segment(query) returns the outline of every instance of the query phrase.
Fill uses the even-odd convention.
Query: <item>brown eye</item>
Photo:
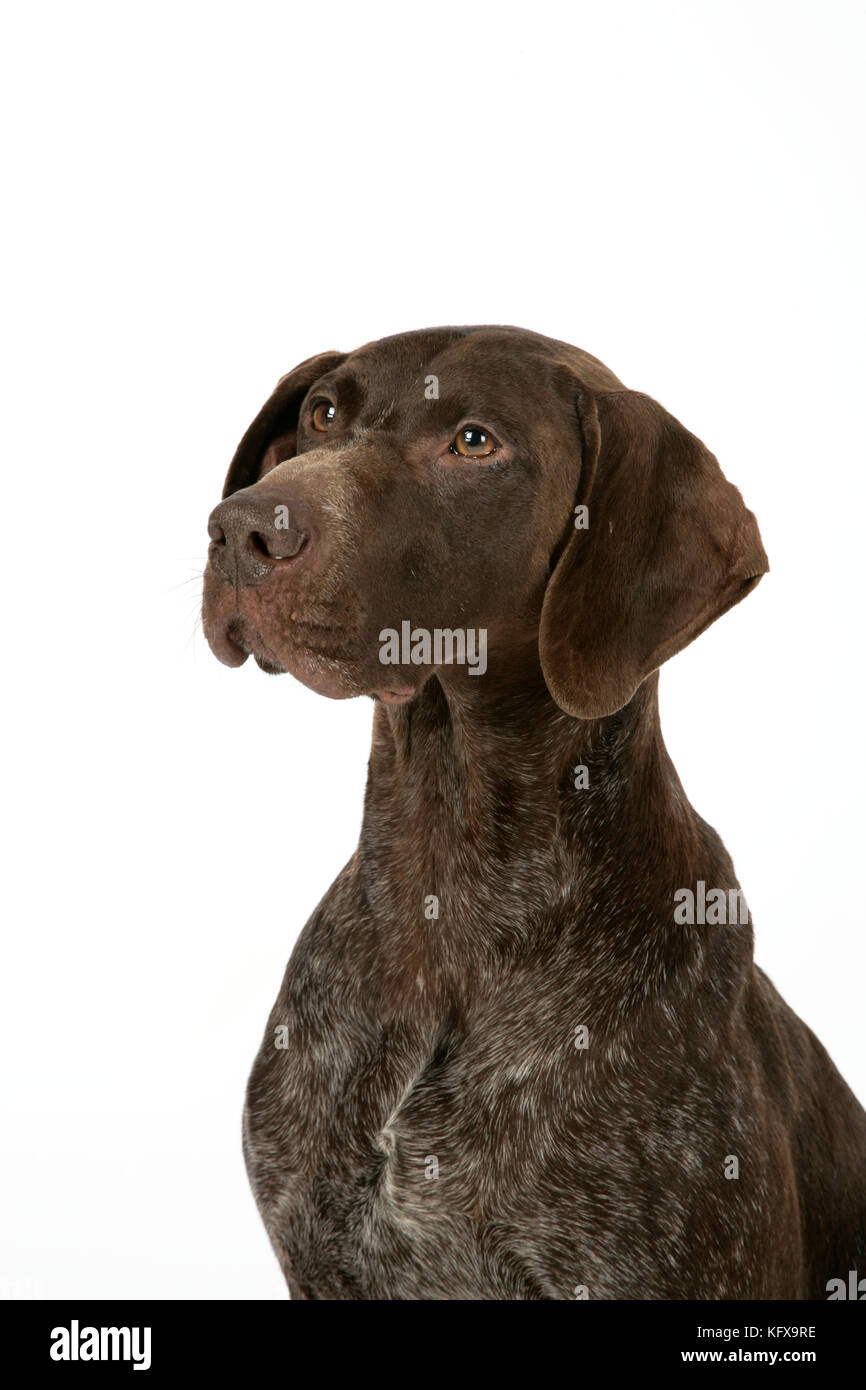
[[[455,454],[466,457],[485,457],[495,452],[496,444],[492,435],[480,426],[469,425],[459,430],[450,446],[450,451]]]
[[[320,401],[312,408],[311,419],[313,428],[321,433],[327,431],[335,418],[336,408],[330,401]]]

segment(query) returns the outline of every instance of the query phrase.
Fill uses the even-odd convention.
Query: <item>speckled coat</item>
[[[244,1152],[257,1204],[294,1299],[825,1298],[827,1281],[866,1267],[866,1117],[818,1041],[754,964],[752,924],[679,925],[673,895],[700,882],[725,891],[739,886],[720,837],[691,808],[661,740],[656,668],[747,592],[768,568],[754,519],[706,449],[656,403],[627,389],[590,355],[519,329],[429,329],[310,360],[285,377],[240,444],[213,524],[203,621],[215,653],[233,666],[252,653],[266,670],[289,671],[324,694],[374,696],[373,740],[360,844],[297,940],[252,1071],[244,1116]],[[398,686],[377,660],[377,634],[407,619],[429,627],[486,627],[490,640],[489,671],[475,679],[467,667],[402,668]],[[466,459],[445,446],[469,420],[496,440],[490,454]],[[280,497],[299,520],[290,545],[267,528]],[[322,399],[329,403],[326,438],[312,415]],[[576,505],[588,507],[588,530],[573,526]],[[755,698],[744,681],[733,684],[730,698]]]

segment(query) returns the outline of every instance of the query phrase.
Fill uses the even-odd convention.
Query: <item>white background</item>
[[[728,843],[756,922],[758,960],[824,1042],[858,1095],[866,1098],[862,836],[863,298],[863,7],[854,3],[549,3],[99,4],[9,6],[0,77],[5,132],[3,466],[5,832],[0,1211],[0,1291],[9,1296],[285,1297],[243,1170],[238,1129],[245,1079],[295,935],[357,842],[372,709],[370,701],[330,702],[248,665],[233,673],[210,657],[196,621],[206,522],[237,439],[280,375],[309,354],[436,323],[511,322],[574,342],[601,357],[629,385],[653,394],[709,444],[758,516],[773,570],[754,593],[663,672],[664,731],[690,798]]]

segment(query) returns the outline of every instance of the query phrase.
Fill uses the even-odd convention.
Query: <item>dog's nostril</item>
[[[256,531],[249,532],[247,543],[250,548],[271,562],[285,560],[295,559],[305,546],[308,539],[306,533],[296,530],[286,530],[270,536]]]
[[[240,586],[253,586],[263,583],[274,571],[291,566],[315,541],[316,535],[307,504],[301,500],[287,504],[273,502],[276,494],[247,495],[242,492],[225,500],[211,514],[207,523],[210,540],[208,559],[217,575]]]

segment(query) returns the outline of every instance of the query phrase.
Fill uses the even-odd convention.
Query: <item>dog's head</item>
[[[648,675],[748,592],[768,569],[755,519],[707,449],[656,402],[623,386],[599,361],[567,345],[512,327],[430,329],[380,340],[349,354],[330,352],[308,359],[283,378],[240,442],[209,526],[211,541],[204,585],[203,624],[213,652],[228,665],[240,665],[250,653],[266,672],[289,672],[316,691],[338,698],[368,693],[390,703],[409,701],[431,675],[457,680],[487,670],[489,680],[534,660],[559,706],[576,717],[595,718],[623,707]]]

